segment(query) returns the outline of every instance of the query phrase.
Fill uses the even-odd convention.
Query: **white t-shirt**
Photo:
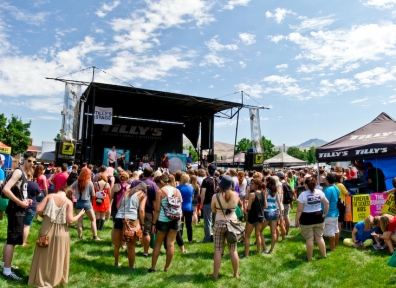
[[[240,197],[245,197],[246,195],[247,180],[245,178],[242,183],[239,187],[240,193]],[[239,185],[239,180],[238,183]]]
[[[321,203],[322,199],[326,198],[324,194],[321,190],[317,189],[316,188],[314,194],[310,191],[305,191],[300,194],[297,201],[304,204],[303,212],[307,213],[316,212],[322,210]]]
[[[109,153],[108,154],[109,162],[112,163],[115,161],[116,155],[116,151],[111,150],[107,152]],[[113,160],[110,160],[111,159]]]
[[[234,183],[234,187],[235,187],[240,184],[239,183],[239,182],[237,177],[235,176],[233,177],[232,178],[232,179]]]

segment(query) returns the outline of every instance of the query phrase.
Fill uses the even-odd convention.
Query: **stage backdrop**
[[[116,158],[122,157],[121,156],[124,152],[125,150],[126,154],[126,157],[125,157],[127,165],[129,163],[130,155],[130,151],[126,149],[117,149],[117,148],[115,149],[116,153]],[[103,159],[103,165],[108,166],[108,157],[107,159],[108,152],[113,148],[104,148]]]
[[[135,162],[137,158],[142,160],[142,156],[148,153],[151,162],[152,157],[156,163],[156,166],[160,165],[161,157],[165,152],[182,153],[183,125],[161,123],[149,121],[135,121],[113,117],[113,125],[104,125],[94,124],[94,139],[93,143],[94,153],[94,163],[102,165],[104,154],[104,149],[109,147],[116,146],[117,154],[121,154],[117,151],[129,150],[129,161]],[[147,113],[153,113],[151,110]]]
[[[186,156],[185,154],[173,153],[167,153],[167,154],[169,161],[169,170],[172,174],[173,173],[179,170],[185,172],[186,170]]]

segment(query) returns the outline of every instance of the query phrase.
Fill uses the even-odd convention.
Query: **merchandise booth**
[[[396,175],[396,121],[385,113],[381,113],[378,117],[366,125],[346,135],[317,148],[316,151],[316,157],[319,162],[324,162],[351,161],[359,170],[361,177],[344,182],[345,187],[349,190],[350,194],[346,200],[345,226],[346,230],[352,230],[354,223],[364,220],[369,215],[376,216],[380,214],[389,214],[396,215],[395,202],[394,194],[385,194],[378,190],[378,183],[376,187],[369,187],[367,182],[364,176],[367,172],[364,163],[371,162],[374,167],[382,170],[386,178],[386,190],[393,188],[392,180]],[[378,169],[376,172],[378,177]]]

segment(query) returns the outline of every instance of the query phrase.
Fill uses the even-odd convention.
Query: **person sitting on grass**
[[[352,232],[352,238],[346,238],[343,242],[346,246],[358,248],[365,248],[372,245],[373,244],[373,240],[371,239],[371,235],[374,231],[374,220],[373,216],[370,215],[363,221],[356,223]]]
[[[374,232],[372,233],[373,239],[374,237],[375,244],[372,245],[374,249],[378,250],[379,249],[384,249],[384,244],[385,244],[384,240],[379,237],[381,234],[382,236],[382,231],[380,225],[380,218],[383,216],[375,216],[373,222],[374,220]],[[387,214],[383,214],[390,216],[391,220],[393,217],[393,216]]]
[[[252,190],[249,195],[247,210],[248,215],[247,218],[244,243],[245,245],[245,255],[240,258],[249,257],[250,240],[250,236],[254,228],[255,232],[257,249],[257,254],[261,253],[261,244],[265,247],[263,251],[267,252],[266,250],[266,246],[263,235],[261,233],[261,226],[264,221],[264,209],[267,208],[267,204],[264,191],[265,191],[265,185],[261,180],[255,179],[251,181],[251,188]]]
[[[389,251],[392,255],[394,252],[394,247],[393,243],[396,243],[396,234],[395,236],[396,228],[396,217],[392,217],[394,216],[387,214],[385,214],[380,217],[380,227],[382,231],[383,234],[381,235],[374,232],[372,234],[375,238],[378,237],[379,239],[383,239],[389,249]]]

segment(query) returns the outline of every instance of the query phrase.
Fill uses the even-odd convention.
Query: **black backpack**
[[[283,182],[282,184],[283,192],[283,204],[288,204],[292,203],[293,199],[293,192],[291,188],[287,183]]]

